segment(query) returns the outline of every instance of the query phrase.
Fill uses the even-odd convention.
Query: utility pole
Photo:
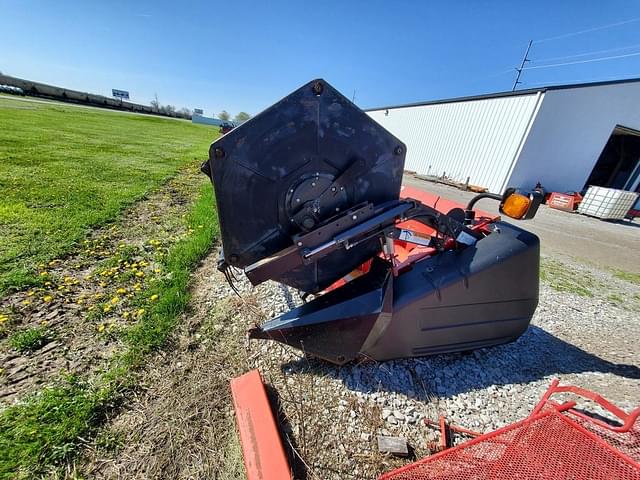
[[[520,66],[521,67],[517,68],[516,67],[517,75],[516,79],[513,85],[512,91],[515,91],[518,84],[522,83],[519,81],[526,62],[529,62],[528,56],[530,49],[532,45],[532,40],[530,40],[527,47],[526,51]]]
[[[356,89],[354,89],[352,97],[352,103],[355,103]]]

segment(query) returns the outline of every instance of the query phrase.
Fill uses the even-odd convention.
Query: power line
[[[636,56],[640,55],[640,52],[635,52],[633,53],[613,56],[603,57],[592,59],[571,62],[567,62],[545,65],[541,65],[524,68],[521,70],[528,70],[550,68],[558,67],[562,66],[589,63],[603,61]]]
[[[599,54],[630,49],[640,47],[640,44],[629,45],[629,46],[613,48],[609,49],[592,51],[583,53],[564,56],[556,57],[545,58],[536,60],[531,61],[537,63],[540,62],[544,62],[577,58]]]
[[[533,83],[531,88],[543,86],[548,85],[567,85],[584,83],[599,82],[614,80],[621,80],[619,76],[611,76],[607,77],[596,77],[566,80],[566,79],[554,81],[538,82]],[[640,76],[640,72],[639,74],[631,75],[626,79],[636,79]]]
[[[583,34],[606,29],[615,27],[640,21],[640,17],[631,19],[614,23],[591,28],[579,31],[564,34],[535,41],[536,44],[554,40],[566,38]]]

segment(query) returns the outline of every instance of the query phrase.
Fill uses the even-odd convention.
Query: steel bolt
[[[397,155],[401,155],[403,152],[403,148],[401,146],[397,146],[394,150],[394,154]]]
[[[314,95],[318,96],[321,95],[324,89],[324,86],[321,81],[320,83],[319,81],[313,85],[312,90],[314,94]]]
[[[338,208],[337,206],[335,209],[336,212],[339,212],[340,210],[339,206]]]
[[[299,199],[298,197],[296,200],[297,203],[300,203],[301,201],[300,197]]]
[[[297,246],[301,247],[303,244],[300,240],[298,243],[297,241]]]
[[[357,215],[353,215],[352,218],[352,220],[355,220],[353,221],[357,220],[358,216],[357,218]]]
[[[335,191],[337,190],[335,186],[333,186],[332,188],[331,186],[331,191],[333,192],[337,192]]]
[[[316,185],[315,181],[314,183],[313,181],[311,184],[312,187],[315,187]]]
[[[225,155],[225,151],[220,147],[215,147],[214,152],[214,156],[216,159],[220,159],[224,157]]]

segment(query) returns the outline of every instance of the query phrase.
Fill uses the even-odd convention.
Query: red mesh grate
[[[623,454],[627,456],[636,463],[636,467],[640,468],[640,420],[637,419],[629,430],[625,432],[612,431],[599,425],[572,414],[572,410],[566,413],[569,417],[588,431],[604,440],[609,445]]]
[[[613,428],[602,422],[593,419],[572,408],[575,402],[558,405],[548,399],[558,383],[554,382],[540,404],[528,418],[397,470],[382,475],[379,480],[487,480],[491,479],[526,480],[640,480],[640,428],[637,409],[631,416],[615,410],[626,423],[621,427]],[[568,387],[558,387],[568,391]]]

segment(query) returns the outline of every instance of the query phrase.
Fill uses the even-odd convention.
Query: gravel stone
[[[592,288],[592,297],[561,291],[549,284],[541,283],[539,305],[529,328],[518,340],[509,344],[466,352],[392,361],[354,363],[339,367],[303,356],[299,351],[275,342],[263,341],[248,341],[251,368],[260,368],[266,379],[283,399],[282,407],[289,422],[303,426],[294,437],[296,445],[305,445],[305,459],[319,478],[351,478],[357,466],[361,472],[357,478],[376,478],[383,470],[404,464],[385,459],[383,463],[370,443],[372,433],[407,438],[418,458],[430,453],[425,446],[430,441],[439,441],[439,430],[424,426],[422,419],[436,420],[443,413],[449,422],[481,432],[491,431],[527,417],[554,378],[559,378],[561,383],[577,385],[600,393],[628,412],[636,406],[640,397],[640,351],[637,347],[640,330],[637,302],[624,305],[611,302],[612,295],[622,298],[639,298],[637,286],[618,279],[610,273],[563,259],[565,266],[574,275],[587,277],[603,287]],[[273,282],[267,282],[252,289],[263,312],[283,312],[301,303],[298,292]],[[244,279],[236,285],[244,296],[252,293],[250,286]],[[455,435],[454,442],[464,441],[467,437]]]

